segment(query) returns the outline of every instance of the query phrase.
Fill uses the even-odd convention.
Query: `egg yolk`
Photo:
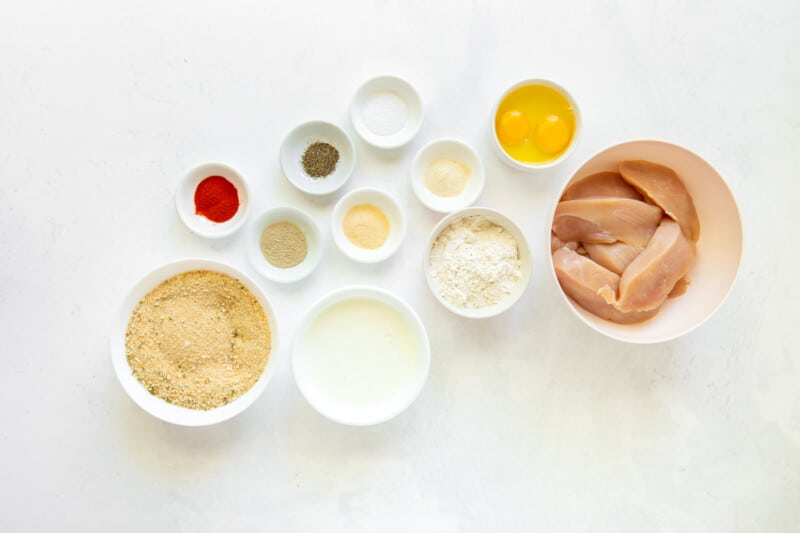
[[[558,152],[565,148],[570,139],[570,131],[569,127],[564,120],[560,119],[557,115],[550,115],[537,124],[534,133],[534,143],[539,150],[546,153],[553,153]]]
[[[528,121],[520,111],[516,110],[508,110],[500,118],[497,128],[497,132],[499,137],[502,142],[510,144],[519,144],[525,139],[529,132],[530,127]]]

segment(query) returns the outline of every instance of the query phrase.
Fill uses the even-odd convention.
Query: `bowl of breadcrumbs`
[[[241,412],[253,403],[264,390],[273,372],[277,329],[273,311],[265,295],[254,281],[233,267],[224,263],[201,259],[186,259],[161,266],[140,280],[128,294],[114,319],[111,338],[112,362],[121,385],[134,402],[151,415],[170,423],[187,426],[203,426],[222,422]]]

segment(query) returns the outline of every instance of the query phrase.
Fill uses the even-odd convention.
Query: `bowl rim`
[[[338,200],[331,212],[331,229],[335,245],[340,252],[351,260],[361,263],[368,264],[378,263],[387,260],[397,252],[405,239],[408,226],[404,209],[394,195],[385,190],[374,187],[362,187],[348,192]],[[336,222],[344,217],[344,206],[354,198],[363,195],[372,195],[380,197],[393,207],[397,214],[397,219],[392,219],[390,213],[385,213],[392,223],[390,227],[390,239],[393,228],[398,226],[392,222],[400,222],[397,237],[389,247],[385,244],[373,250],[357,249],[362,253],[354,254],[355,247],[349,244],[340,224]]]
[[[313,273],[321,261],[324,244],[320,227],[308,213],[297,207],[286,205],[279,205],[264,210],[255,217],[250,226],[247,245],[248,253],[253,268],[264,277],[272,281],[280,283],[293,283],[304,279]],[[305,259],[293,267],[287,268],[280,268],[272,266],[264,257],[260,248],[260,235],[269,220],[279,221],[286,220],[300,226],[303,231],[316,241],[316,246],[309,246],[308,252]]]
[[[557,82],[546,78],[530,78],[518,82],[507,88],[496,101],[490,117],[490,125],[492,133],[493,145],[501,160],[513,168],[530,173],[554,167],[563,162],[574,153],[581,139],[583,130],[583,116],[577,102],[570,92]],[[528,163],[519,161],[510,156],[503,148],[498,139],[495,123],[498,110],[503,101],[510,92],[527,85],[542,85],[556,90],[569,102],[572,107],[575,120],[575,128],[569,146],[558,158],[540,163]]]
[[[478,200],[483,192],[486,181],[485,168],[482,159],[475,148],[465,141],[454,137],[440,137],[430,141],[419,149],[412,160],[411,173],[411,186],[416,197],[424,206],[433,211],[445,214],[468,207]],[[477,163],[476,168],[471,169],[478,183],[477,187],[468,195],[463,193],[449,199],[462,199],[455,207],[444,207],[439,203],[433,202],[428,196],[423,193],[423,177],[424,171],[418,168],[422,157],[435,147],[441,144],[455,144],[472,156]]]
[[[350,100],[349,115],[351,123],[358,136],[366,143],[375,148],[388,150],[401,148],[409,143],[418,134],[424,120],[424,109],[421,97],[417,89],[408,79],[392,74],[383,74],[369,78],[358,87]],[[371,86],[381,82],[386,82],[391,85],[401,87],[411,95],[413,101],[405,103],[414,110],[408,114],[416,119],[410,127],[402,129],[392,135],[379,135],[372,132],[363,124],[358,115],[358,106],[364,102],[366,92]],[[398,134],[406,130],[404,135]]]
[[[249,215],[250,207],[250,191],[248,182],[240,171],[231,165],[220,161],[205,161],[188,169],[179,180],[175,190],[175,207],[179,217],[189,231],[201,237],[212,239],[218,239],[230,236],[241,228],[245,223]],[[196,177],[204,174],[208,177],[215,175],[221,175],[236,187],[240,203],[239,208],[234,216],[227,221],[219,223],[209,222],[214,225],[203,229],[194,212],[187,211],[189,205],[194,205],[193,193],[197,186],[203,178]],[[189,200],[185,200],[187,194],[191,195]],[[190,185],[196,182],[189,193]],[[204,169],[215,169],[206,171]]]
[[[197,257],[189,257],[163,263],[140,277],[124,296],[113,315],[110,339],[110,351],[111,361],[118,381],[129,398],[144,411],[156,418],[175,425],[191,427],[207,426],[220,423],[236,416],[252,405],[261,396],[274,374],[278,358],[279,338],[279,329],[273,308],[265,293],[255,281],[233,265],[220,261]],[[179,274],[198,270],[209,270],[226,274],[237,279],[254,295],[264,311],[270,330],[270,348],[268,360],[261,375],[249,390],[228,404],[209,410],[195,410],[169,403],[147,392],[139,380],[134,377],[127,361],[125,345],[125,336],[131,313],[142,298],[162,282]]]
[[[312,408],[327,419],[342,424],[352,426],[368,426],[380,424],[396,417],[406,410],[418,398],[426,383],[430,372],[431,352],[430,341],[424,324],[420,317],[410,304],[390,290],[371,285],[357,284],[333,289],[315,301],[309,308],[296,329],[291,349],[292,373],[295,382],[303,397]],[[357,420],[350,419],[344,416],[339,416],[310,399],[308,393],[308,384],[299,376],[301,372],[298,368],[298,360],[302,355],[300,348],[300,340],[317,317],[331,306],[350,299],[367,299],[388,305],[403,315],[415,336],[423,348],[421,373],[415,382],[409,384],[408,394],[404,401],[397,405],[395,409],[388,410],[379,416]]]
[[[303,193],[318,197],[328,196],[340,190],[350,179],[354,171],[357,157],[356,149],[352,139],[345,129],[334,122],[320,119],[315,119],[302,122],[293,127],[284,137],[280,145],[278,161],[284,176],[290,184]],[[346,146],[352,155],[347,161],[347,165],[344,169],[340,180],[330,185],[325,181],[304,181],[288,167],[285,161],[286,154],[290,146],[289,141],[304,130],[314,131],[319,128],[330,128],[343,138]],[[318,182],[321,186],[312,186]]]
[[[573,315],[593,330],[607,337],[623,343],[642,345],[661,344],[680,338],[694,331],[711,319],[727,300],[738,281],[744,251],[745,237],[739,205],[727,181],[713,164],[693,150],[676,142],[652,137],[644,138],[631,138],[611,143],[589,155],[568,174],[561,184],[545,219],[545,243],[547,251],[547,267],[556,290]],[[568,297],[561,287],[555,274],[555,270],[550,249],[550,238],[553,220],[557,206],[564,191],[568,185],[587,164],[602,154],[612,149],[625,145],[637,143],[651,143],[665,145],[685,152],[701,161],[710,168],[720,180],[720,184],[727,192],[732,201],[732,206],[737,216],[738,225],[737,229],[742,239],[740,250],[729,286],[723,295],[704,317],[690,327],[672,334],[655,337],[651,339],[627,338],[619,334],[601,329],[575,309],[578,304]],[[617,327],[627,329],[637,326],[637,324],[618,324],[596,317],[599,320],[613,324]],[[646,324],[646,320],[638,325]]]
[[[528,288],[533,274],[533,258],[528,241],[520,227],[508,216],[496,209],[479,206],[472,206],[452,212],[440,220],[430,232],[423,255],[423,268],[428,288],[435,298],[449,311],[459,316],[472,319],[492,318],[506,311],[519,301]],[[517,293],[510,295],[496,304],[479,308],[464,308],[455,306],[440,295],[430,271],[430,253],[435,242],[443,230],[454,222],[462,218],[474,215],[480,215],[503,227],[507,231],[514,233],[520,257],[522,275],[518,283],[519,289]]]

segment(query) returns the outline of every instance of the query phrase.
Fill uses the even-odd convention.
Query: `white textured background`
[[[743,532],[792,533],[800,531],[800,348],[798,232],[800,228],[800,5],[796,1],[568,2],[369,1],[245,2],[18,2],[0,1],[0,278],[0,531],[349,531]],[[414,143],[395,156],[382,156],[360,143],[358,167],[346,190],[372,184],[397,193],[411,220],[408,238],[392,262],[371,268],[354,264],[330,247],[314,276],[291,289],[260,279],[278,314],[282,342],[275,379],[252,408],[228,423],[205,429],[174,428],[143,413],[127,398],[113,375],[108,345],[111,317],[127,290],[146,272],[166,261],[192,255],[222,259],[251,272],[241,238],[215,244],[188,234],[173,210],[173,189],[184,170],[204,160],[219,159],[240,168],[252,184],[256,211],[284,202],[307,210],[326,228],[333,201],[314,202],[292,189],[280,173],[276,156],[283,136],[298,122],[323,117],[346,125],[348,100],[362,81],[379,73],[397,73],[415,82],[426,104],[426,122]],[[726,304],[706,325],[678,341],[651,347],[626,346],[590,331],[567,310],[545,270],[544,217],[562,180],[590,154],[611,143],[634,137],[666,138],[694,149],[720,170],[740,203],[746,240],[740,279]],[[290,377],[289,340],[304,309],[330,289],[357,281],[401,291],[427,324],[434,352],[430,378],[419,400],[402,416],[377,428],[347,428],[324,420],[303,401]],[[422,243],[439,216],[420,206],[407,182],[411,158],[422,143],[445,134],[476,144],[488,167],[488,185],[478,204],[501,209],[522,226],[536,254],[534,278],[523,300],[502,317],[477,323],[449,315],[426,289],[421,269]],[[532,178],[506,169],[490,150],[488,123],[493,102],[506,86],[531,76],[555,78],[572,91],[584,113],[585,135],[574,157],[554,171]]]

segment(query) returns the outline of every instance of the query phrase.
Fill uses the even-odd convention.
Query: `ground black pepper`
[[[323,142],[314,142],[308,146],[302,156],[301,161],[305,173],[311,177],[316,178],[326,177],[333,173],[340,158],[339,152],[333,145]]]

